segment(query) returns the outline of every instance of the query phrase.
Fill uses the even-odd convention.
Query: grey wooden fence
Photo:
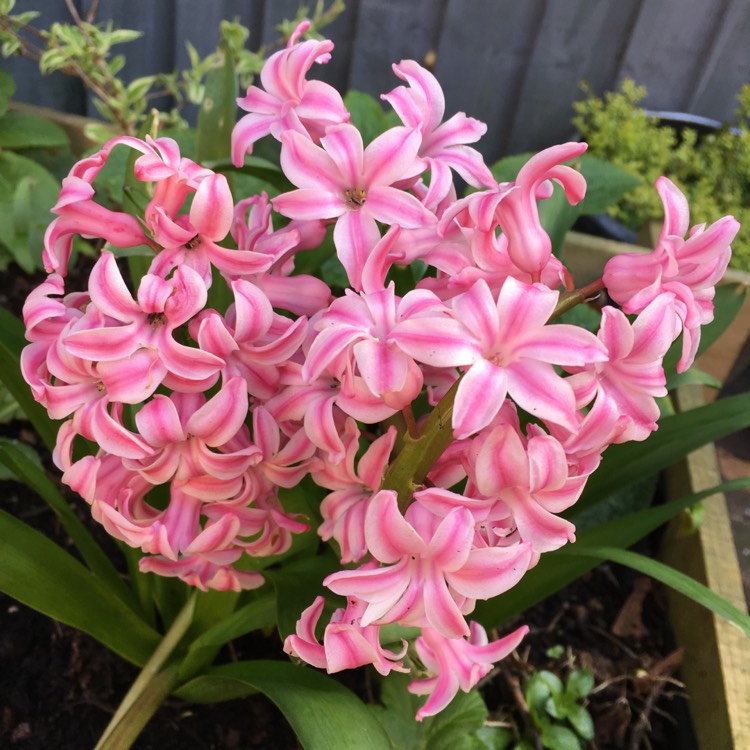
[[[445,89],[448,115],[460,109],[486,122],[489,129],[481,147],[487,158],[551,145],[570,136],[571,102],[582,95],[578,84],[585,79],[598,93],[615,87],[627,75],[649,88],[648,107],[681,111],[721,119],[731,118],[740,86],[750,80],[750,0],[347,0],[347,11],[326,31],[337,45],[331,63],[319,67],[319,75],[341,89],[356,88],[377,95],[397,85],[390,64],[407,57],[423,62],[427,55],[435,58],[434,71]],[[98,18],[145,32],[141,39],[121,48],[127,54],[126,78],[174,68],[186,64],[185,40],[190,40],[203,55],[216,46],[220,18],[237,18],[250,27],[253,47],[276,39],[278,21],[294,15],[300,0],[100,0]],[[79,85],[58,75],[42,79],[30,61],[12,60],[2,64],[17,76],[19,99],[81,113],[91,113],[91,106]],[[41,9],[40,26],[68,17],[64,0],[18,0],[17,9]],[[92,0],[78,0],[85,12]]]

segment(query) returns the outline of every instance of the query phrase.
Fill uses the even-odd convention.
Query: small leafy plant
[[[541,670],[532,674],[528,679],[524,689],[524,695],[530,715],[538,732],[542,745],[550,750],[579,750],[594,738],[594,726],[591,716],[583,704],[594,687],[594,680],[591,671],[586,669],[576,669],[570,673],[565,683],[554,673],[546,670]],[[525,749],[534,746],[521,744],[517,747]]]
[[[641,181],[640,186],[627,193],[609,212],[636,231],[649,220],[659,216],[660,205],[651,187],[659,176],[668,175],[687,196],[691,206],[707,219],[712,220],[727,214],[733,215],[745,226],[750,216],[750,84],[743,87],[739,94],[735,119],[714,132],[699,136],[695,129],[687,127],[678,132],[647,113],[639,104],[647,94],[645,87],[639,86],[631,79],[625,79],[619,91],[605,93],[603,97],[596,97],[589,89],[587,98],[574,104],[576,114],[572,121],[584,140],[589,143],[590,153],[617,164]],[[750,270],[750,235],[744,230],[735,238],[732,266]]]

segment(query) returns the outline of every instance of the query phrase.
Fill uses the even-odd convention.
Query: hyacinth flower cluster
[[[261,587],[265,578],[244,561],[287,552],[295,535],[313,530],[336,549],[343,567],[322,582],[346,602],[323,624],[324,597],[313,600],[284,644],[286,652],[330,673],[371,663],[382,674],[419,668],[409,690],[430,696],[416,718],[437,714],[459,690],[468,690],[523,640],[525,626],[491,644],[482,625],[467,619],[477,603],[508,591],[546,553],[575,540],[575,527],[560,514],[575,503],[608,445],[646,438],[657,426],[659,397],[666,395],[663,356],[682,334],[681,372],[691,366],[704,324],[712,319],[714,286],[725,270],[738,224],[732,217],[690,228],[687,201],[666,177],[656,183],[666,211],[663,231],[652,254],[625,254],[608,262],[602,280],[577,291],[540,221],[538,206],[559,185],[572,204],[585,197],[586,181],[568,162],[584,153],[585,143],[560,144],[531,157],[512,183],[497,183],[474,146],[487,128],[461,112],[446,120],[443,92],[432,74],[411,60],[392,66],[401,83],[383,97],[402,121],[365,145],[335,89],[306,75],[330,57],[331,41],[302,40],[303,24],[238,102],[246,112],[232,134],[232,159],[240,167],[258,139],[269,136],[281,142],[280,167],[295,189],[276,195],[233,196],[226,177],[183,157],[172,139],[119,137],[74,166],[64,184],[44,241],[47,278],[29,297],[24,309],[28,343],[21,369],[35,396],[61,424],[54,457],[66,483],[90,504],[93,516],[112,536],[143,552],[141,570],[178,578],[201,589],[237,590]],[[96,178],[115,147],[135,150],[134,175],[150,198],[137,218],[97,202]],[[329,231],[350,286],[338,296],[319,278],[295,272],[296,254],[319,247]],[[616,305],[604,308],[598,335],[557,319],[564,308],[605,288]],[[84,291],[65,286],[75,236],[104,241]],[[285,510],[279,489],[296,487],[307,476],[323,490],[318,519]],[[154,252],[147,274],[129,285],[119,250],[145,246]],[[391,269],[415,263],[427,270],[412,290],[397,294]],[[392,624],[421,629],[413,647],[381,642],[381,627]],[[207,305],[213,285],[223,285],[232,302],[222,310]],[[454,173],[474,189],[458,198]]]

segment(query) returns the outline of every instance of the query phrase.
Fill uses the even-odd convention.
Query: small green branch
[[[561,295],[557,305],[548,322],[560,317],[564,313],[580,304],[584,303],[588,300],[593,298],[606,287],[601,278],[572,292],[568,292]]]

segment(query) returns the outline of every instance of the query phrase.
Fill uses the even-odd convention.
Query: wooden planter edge
[[[679,645],[684,646],[686,656],[682,665],[682,677],[689,693],[694,730],[701,750],[741,749],[750,747],[750,642],[740,629],[676,592],[669,590],[670,619]],[[747,607],[739,564],[736,554],[725,497],[721,494],[704,500],[704,517],[699,531],[688,535],[681,534],[679,519],[670,525],[663,541],[661,555],[664,561],[706,585],[744,611]],[[668,494],[672,499],[708,488],[722,482],[713,445],[707,445],[689,455],[667,472]],[[689,410],[704,403],[702,389],[696,386],[687,386],[678,390],[675,400],[679,411]]]

